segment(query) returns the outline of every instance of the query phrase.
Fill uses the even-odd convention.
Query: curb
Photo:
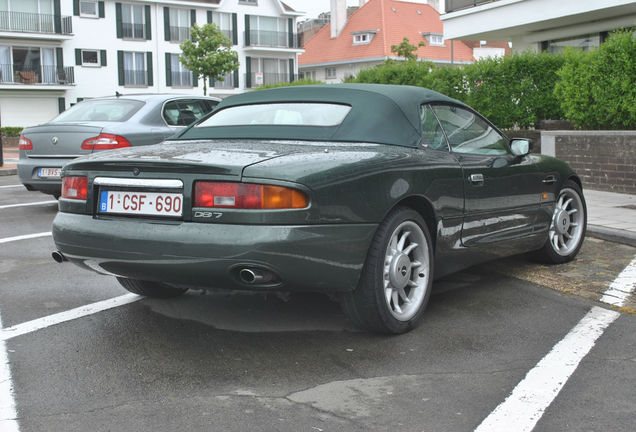
[[[588,236],[612,242],[624,244],[629,246],[636,247],[636,233],[629,231],[618,229],[614,229],[596,225],[588,225],[586,233]]]
[[[17,168],[0,168],[0,176],[6,176],[17,175]]]

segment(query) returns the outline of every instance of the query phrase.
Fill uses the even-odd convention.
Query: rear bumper
[[[165,282],[171,284],[203,288],[241,289],[259,288],[296,291],[339,292],[353,290],[357,285],[370,243],[377,228],[375,224],[321,225],[289,226],[209,224],[187,222],[169,223],[152,223],[148,221],[122,219],[110,220],[95,219],[91,216],[67,213],[58,213],[53,223],[53,237],[57,247],[71,262],[95,271],[135,279]],[[237,273],[246,266],[272,271],[280,280],[266,286],[251,285],[241,282]]]
[[[40,178],[38,175],[38,168],[60,168],[74,159],[68,158],[33,158],[33,159],[21,157],[18,162],[17,166],[18,174],[21,183],[25,185],[30,190],[36,190],[52,194],[60,194],[61,190],[61,178]]]

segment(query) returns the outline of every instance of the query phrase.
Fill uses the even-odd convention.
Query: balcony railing
[[[190,28],[188,27],[183,27],[171,26],[169,27],[170,35],[170,41],[182,41],[186,40],[190,38]]]
[[[234,75],[235,74],[231,73],[225,76],[225,80],[223,81],[214,81],[212,87],[217,88],[221,88],[226,89],[235,87],[234,79]]]
[[[192,87],[192,72],[188,71],[171,71],[171,77],[172,87]]]
[[[19,84],[34,85],[38,84],[59,85],[74,85],[74,69],[72,66],[68,67],[43,66],[35,65],[22,65],[0,64],[0,84]]]
[[[0,11],[0,31],[24,32],[33,33],[56,34],[61,34],[68,35],[72,34],[72,17],[67,16],[32,13]]]
[[[124,69],[124,85],[129,86],[147,86],[147,74],[146,70],[138,70],[132,69],[134,70]]]
[[[138,39],[145,39],[145,30],[143,24],[139,24],[123,22],[122,25],[122,34],[123,38]]]
[[[291,48],[298,48],[298,42],[297,35],[286,32],[265,31],[255,30],[245,31],[245,46],[264,47]]]
[[[290,82],[298,78],[297,76],[283,73],[252,73],[250,74],[246,74],[246,88],[252,88],[259,87],[263,85],[285,83]]]

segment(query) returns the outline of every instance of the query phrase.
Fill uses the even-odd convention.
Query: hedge
[[[587,52],[570,49],[564,53],[565,63],[558,73],[559,80],[555,89],[555,94],[561,102],[565,116],[577,126],[588,129],[636,129],[636,39],[631,31],[620,31],[612,34],[598,49]]]
[[[284,87],[292,86],[307,85],[326,84],[320,81],[315,81],[308,78],[304,78],[302,79],[296,80],[292,82],[285,82],[274,84],[268,84],[258,87],[254,88],[254,90],[261,90],[273,88]]]
[[[452,67],[444,66],[438,67],[428,62],[409,61],[401,62],[388,60],[378,66],[361,71],[356,77],[350,78],[346,82],[355,82],[414,85],[429,88],[462,101],[482,113],[501,128],[534,127],[540,120],[557,119],[567,119],[579,127],[599,129],[636,129],[636,40],[632,32],[621,31],[615,33],[597,49],[587,52],[571,50],[563,54],[536,53],[528,52],[511,56],[480,60],[471,65]]]
[[[0,127],[0,133],[5,137],[18,137],[21,133],[23,129],[22,127],[10,127],[6,126],[8,127]]]

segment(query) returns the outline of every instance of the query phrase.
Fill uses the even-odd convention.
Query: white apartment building
[[[225,80],[208,83],[208,95],[223,97],[242,92],[264,84],[292,81],[298,74],[298,55],[304,51],[297,46],[296,19],[304,15],[278,0],[0,0],[0,126],[25,126],[43,123],[83,99],[119,93],[168,93],[203,94],[203,84],[179,63],[180,43],[187,38],[192,24],[216,23],[233,42],[233,48],[239,55],[240,69],[226,76]]]
[[[440,16],[444,23],[444,37],[448,39],[473,40],[511,40],[514,52],[537,51],[559,52],[568,46],[576,47],[584,50],[598,47],[612,30],[635,27],[636,21],[636,1],[631,0],[471,0],[445,0],[446,14]]]

